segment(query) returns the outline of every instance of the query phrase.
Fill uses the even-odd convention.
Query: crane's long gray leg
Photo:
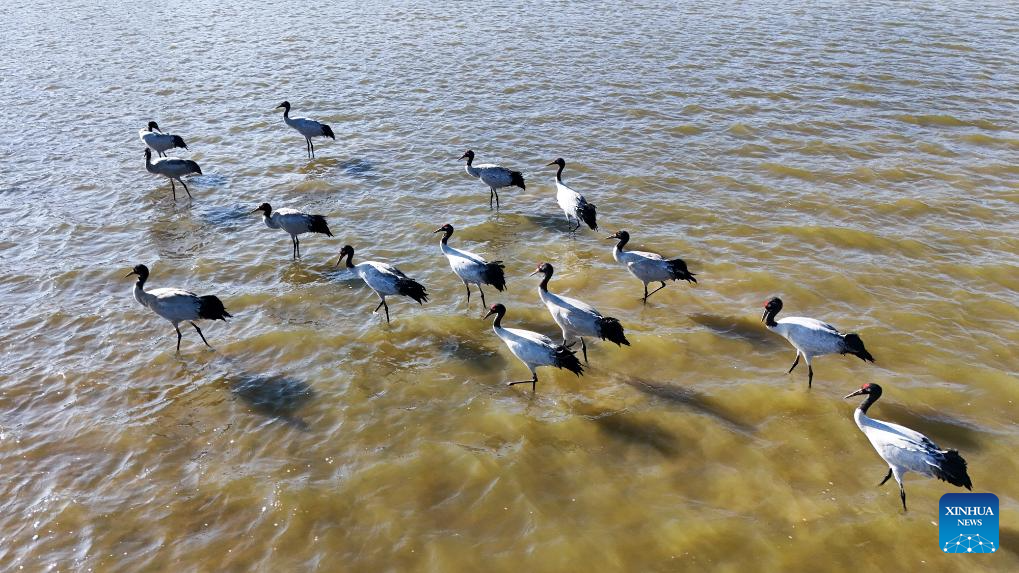
[[[177,345],[176,349],[179,354],[180,349],[180,345],[182,337],[182,333],[181,333],[177,324],[174,324],[175,329],[177,334]]]
[[[467,291],[467,302],[469,308],[470,296],[471,298],[471,292],[469,286],[469,284],[465,281],[463,281],[463,285],[464,284]]]
[[[493,206],[494,196],[495,191],[494,188],[490,188],[490,210]]]
[[[479,284],[478,288],[482,299],[483,307],[487,308],[487,303],[485,300],[485,298],[483,290]]]
[[[312,142],[311,138],[308,138],[309,143],[311,151],[311,157],[313,158],[315,157],[315,153],[313,141]]]
[[[296,260],[297,256],[296,245],[295,238],[296,237],[292,236],[292,255],[294,260]]]
[[[384,297],[382,302],[386,317],[387,321],[387,324],[391,323],[390,318],[388,306],[388,305],[385,300]]]
[[[187,186],[182,180],[178,179],[179,182],[181,182],[189,198],[193,198],[190,193]]]
[[[663,282],[665,281],[661,282],[661,286],[652,291],[648,294],[646,294],[645,299],[645,303],[647,298],[648,297],[661,290],[667,286],[665,282]],[[646,289],[646,284],[645,286],[645,291]]]
[[[585,363],[589,364],[586,348],[586,342],[585,342],[583,337],[580,337],[580,338],[582,345],[582,349],[585,362]]]
[[[295,236],[295,241],[297,259],[301,257],[300,249],[299,236]]]
[[[813,375],[812,366],[811,366],[808,361],[808,389],[812,387],[812,379]]]
[[[887,474],[884,478],[879,484],[878,487],[882,486],[892,477],[893,473],[891,468],[890,467]]]
[[[904,511],[908,511],[906,504],[906,494],[904,490],[903,484],[899,481],[900,491],[900,496],[902,503]]]
[[[511,382],[507,383],[508,386],[514,386],[512,385],[531,383],[532,385],[532,392],[536,391],[536,387],[537,377],[536,372],[532,371],[532,378],[528,380],[519,381]]]
[[[171,185],[173,196],[174,201],[176,201],[176,197],[174,180],[171,177],[170,182],[171,180]]]
[[[495,206],[497,210],[499,207],[499,198],[498,193],[495,187],[492,187],[491,189],[495,199]]]
[[[798,350],[796,356],[796,357],[794,362],[788,371],[787,374],[791,373],[795,368],[797,366],[800,359],[800,354]]]
[[[212,348],[205,338],[200,328],[192,321],[190,323],[195,329],[200,336],[202,340],[210,349]]]
[[[646,304],[648,295],[647,283],[644,283],[644,295],[642,299],[643,303]]]

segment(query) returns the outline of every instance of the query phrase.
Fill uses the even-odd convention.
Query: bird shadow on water
[[[1019,532],[1011,529],[1002,527],[999,531],[999,547],[1015,555],[1019,556]]]
[[[778,349],[784,347],[783,341],[777,336],[772,334],[763,327],[752,320],[740,317],[722,316],[700,313],[689,316],[693,322],[705,327],[720,336],[731,339],[746,341],[757,347],[764,349]]]
[[[643,393],[654,397],[674,405],[678,405],[702,415],[708,416],[721,423],[731,430],[749,437],[753,436],[754,428],[737,419],[723,409],[701,394],[691,389],[647,380],[619,375],[617,380]]]
[[[297,411],[314,397],[314,392],[310,385],[301,380],[283,375],[242,373],[238,375],[228,375],[223,378],[231,393],[249,405],[254,412],[268,417],[275,418],[304,431],[309,430],[309,425],[296,415]]]
[[[374,164],[367,159],[359,158],[353,158],[344,161],[339,164],[339,169],[347,175],[364,178],[374,178]]]
[[[586,417],[596,425],[601,432],[609,437],[628,443],[648,448],[666,457],[676,457],[680,452],[680,447],[677,436],[665,428],[652,421],[641,418],[631,413],[617,410],[601,409],[587,405],[578,405],[576,409],[577,413]]]
[[[576,235],[568,232],[569,228],[564,217],[559,217],[550,215],[530,214],[523,214],[518,216],[526,221],[530,225],[554,232],[559,232],[568,237],[575,237]]]
[[[257,220],[252,214],[253,207],[248,207],[236,205],[232,206],[212,206],[203,210],[199,215],[199,219],[203,224],[210,225],[217,228],[228,227],[239,227],[251,224],[256,221],[260,223],[260,216]]]

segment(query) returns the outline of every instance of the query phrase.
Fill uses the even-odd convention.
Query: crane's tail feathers
[[[172,137],[173,147],[177,148],[181,148],[188,149],[188,148],[182,137],[178,135],[173,135]]]
[[[936,477],[953,485],[964,487],[969,490],[972,490],[972,483],[967,472],[967,463],[956,450],[948,450],[943,452],[941,462],[933,468]]]
[[[233,316],[226,310],[221,300],[217,296],[210,295],[199,297],[199,317],[203,319],[212,320],[227,320],[225,319]]]
[[[423,285],[412,279],[404,277],[400,277],[397,281],[396,286],[400,295],[406,296],[414,300],[420,304],[427,301],[428,296]]]
[[[322,135],[325,136],[329,137],[335,140],[335,136],[330,126],[322,124]]]
[[[576,356],[575,352],[563,346],[557,346],[555,349],[555,359],[554,366],[570,371],[579,377],[583,374],[583,367],[579,360]]]
[[[694,274],[689,271],[685,262],[681,259],[676,259],[668,261],[668,263],[670,272],[673,280],[685,280],[692,283],[697,283],[697,281]]]
[[[505,289],[505,285],[504,266],[501,261],[488,262],[483,272],[482,278],[486,284],[489,284],[501,292]]]
[[[845,335],[844,339],[846,348],[846,353],[849,353],[858,357],[862,360],[869,362],[875,362],[873,356],[867,351],[861,338],[856,333],[850,333]]]
[[[522,189],[526,190],[523,176],[521,172],[515,171],[511,171],[511,186],[516,186]]]
[[[596,213],[596,205],[584,202],[577,210],[577,214],[578,218],[588,225],[591,230],[597,230]]]
[[[328,236],[332,237],[333,235],[328,227],[326,220],[322,215],[310,215],[310,225],[309,229],[311,232],[324,234]]]
[[[616,318],[608,317],[601,317],[597,322],[600,336],[603,340],[607,340],[618,345],[630,345],[624,334],[624,330],[621,324]]]

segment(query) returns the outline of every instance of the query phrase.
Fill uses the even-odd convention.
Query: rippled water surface
[[[937,552],[937,502],[947,483],[908,478],[910,512],[902,514],[895,485],[876,487],[886,468],[851,419],[855,402],[840,398],[864,381],[880,382],[886,393],[871,414],[915,428],[967,457],[975,489],[1000,496],[1003,552],[965,560],[968,570],[1019,570],[1016,402],[1019,398],[1019,19],[1014,5],[916,3],[551,5],[272,3],[178,2],[104,5],[61,1],[8,5],[2,22],[0,148],[0,570],[122,571],[467,570],[958,570],[963,559]],[[430,231],[448,221],[459,228],[451,243],[506,261],[509,291],[487,296],[510,307],[506,323],[557,335],[528,274],[543,259],[557,266],[553,287],[622,320],[633,347],[592,343],[587,376],[542,370],[537,392],[503,385],[528,374],[493,334],[476,297],[469,308]],[[802,370],[786,375],[794,351],[760,324],[761,305],[772,295],[782,295],[789,315],[815,316],[862,335],[878,364],[837,356],[817,359],[812,391]],[[137,262],[150,265],[152,287],[177,286],[221,297],[235,319],[204,326],[214,353],[188,331],[177,355],[172,327],[136,303],[126,274]],[[366,258],[394,262],[429,288],[427,305],[394,300],[392,326],[370,313],[376,302],[368,289],[332,266],[345,242]],[[627,228],[636,246],[684,258],[701,281],[695,286],[674,283],[641,306],[641,285],[613,262],[605,234]],[[151,120],[184,137],[205,174],[189,180],[194,200],[172,200],[167,182],[146,173],[136,131]],[[306,237],[301,262],[291,262],[289,239],[248,212],[263,201],[325,214],[337,237]],[[554,200],[552,158],[567,158],[566,180],[598,205],[602,230],[569,236]],[[465,174],[457,158],[466,149],[524,172],[528,190],[505,190],[498,214],[488,209],[486,188]],[[282,100],[333,127],[337,141],[320,141],[313,161],[273,107]]]

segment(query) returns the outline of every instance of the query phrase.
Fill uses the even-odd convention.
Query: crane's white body
[[[147,291],[136,284],[133,291],[134,297],[139,303],[153,311],[157,315],[167,320],[177,327],[180,322],[197,320],[201,319],[199,311],[201,304],[199,296],[191,292],[176,288],[160,288]]]
[[[271,216],[266,217],[263,213],[262,221],[269,229],[282,229],[293,237],[306,233],[311,232],[312,222],[311,215],[302,212],[294,209],[286,208],[272,210]]]
[[[664,282],[673,279],[669,262],[660,255],[655,253],[627,250],[622,250],[616,245],[613,249],[613,258],[618,262],[624,265],[628,271],[646,285],[652,282]]]
[[[563,346],[578,337],[600,337],[599,320],[605,317],[593,307],[576,299],[555,294],[539,287],[539,297],[548,309],[554,321],[561,328],[563,335]]]
[[[158,158],[154,161],[146,159],[146,170],[150,173],[160,175],[179,182],[183,185],[182,176],[201,172],[199,167],[195,161],[176,158]]]
[[[937,477],[934,471],[940,461],[938,455],[942,450],[923,434],[897,424],[890,423],[868,417],[861,409],[857,408],[853,415],[857,425],[866,436],[879,455],[888,465],[896,481],[901,484],[903,476],[909,472],[915,472],[928,477]]]
[[[479,179],[491,188],[498,189],[511,186],[513,179],[511,170],[494,164],[481,164],[477,165],[469,165],[465,166],[465,171],[471,176]]]
[[[174,148],[174,135],[168,134],[157,131],[150,131],[147,129],[143,129],[138,131],[140,140],[148,147],[159,154],[165,154],[165,152]]]
[[[307,139],[314,137],[326,137],[323,130],[324,124],[308,118],[302,117],[291,117],[286,113],[284,120],[286,124],[297,131]]]
[[[781,335],[797,350],[797,354],[803,357],[808,366],[810,367],[812,358],[829,354],[840,353],[844,351],[844,335],[831,325],[812,318],[800,317],[788,317],[775,321],[776,325],[767,327],[768,329]]]
[[[472,252],[451,247],[444,243],[440,242],[440,249],[447,259],[453,272],[466,284],[475,284],[480,288],[484,283],[484,276],[488,263],[483,257]]]
[[[548,337],[536,332],[521,329],[507,328],[499,326],[493,326],[494,332],[520,361],[525,364],[533,376],[536,376],[536,368],[540,366],[552,366],[556,364],[556,355],[557,345]]]
[[[384,300],[386,296],[393,296],[399,294],[398,283],[400,278],[407,278],[403,272],[393,266],[383,263],[372,261],[366,261],[354,265],[353,270],[380,298]]]
[[[555,182],[557,192],[556,196],[557,202],[565,214],[569,224],[574,225],[574,220],[579,228],[582,222],[577,215],[580,210],[585,207],[588,203],[584,196],[563,183],[556,177]]]

